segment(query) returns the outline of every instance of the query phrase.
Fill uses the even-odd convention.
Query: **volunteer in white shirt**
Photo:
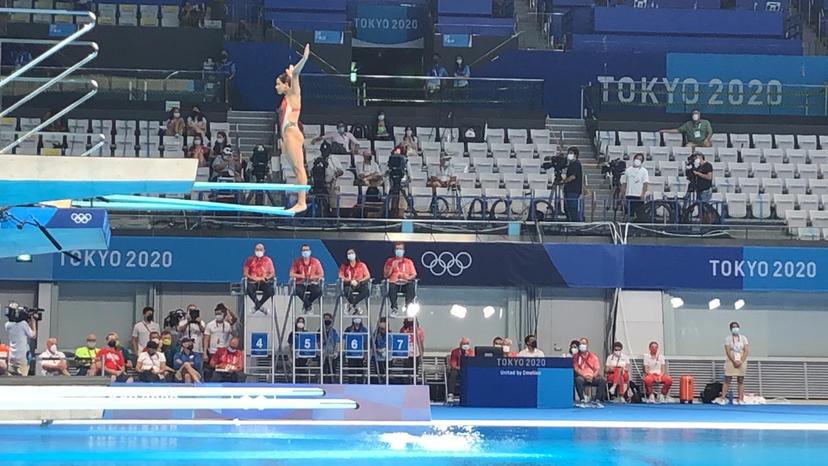
[[[643,357],[644,375],[643,381],[648,402],[655,403],[655,396],[653,392],[653,385],[656,383],[661,383],[661,393],[659,397],[660,403],[665,401],[673,382],[672,378],[667,373],[667,363],[664,357],[658,351],[659,347],[657,342],[653,341],[649,343],[649,352]]]
[[[628,216],[634,220],[642,216],[643,205],[646,198],[646,194],[648,190],[649,176],[647,169],[643,167],[644,155],[640,153],[633,156],[632,167],[628,167],[625,171],[621,181],[622,185],[622,189],[625,193],[625,203],[627,208]]]
[[[738,395],[733,404],[740,404],[744,403],[744,378],[746,374],[747,366],[747,360],[749,353],[749,344],[746,336],[740,334],[740,326],[738,322],[731,322],[729,325],[731,335],[726,337],[724,346],[726,358],[725,363],[725,382],[723,383],[721,395],[714,402],[718,404],[726,404],[726,398],[733,376],[737,378]]]
[[[29,341],[35,338],[37,328],[35,319],[29,319],[28,321],[10,322],[5,322],[5,329],[8,335],[10,351],[9,358],[9,371],[10,375],[24,376],[28,376],[29,371],[28,354],[30,348]]]
[[[517,357],[525,357],[542,358],[546,356],[541,350],[537,348],[537,341],[534,335],[527,335],[524,340],[526,347],[520,351],[517,355]]]
[[[147,345],[146,350],[138,356],[136,369],[139,374],[139,380],[145,383],[162,382],[166,380],[167,373],[169,369],[166,365],[166,359],[164,354],[158,350],[158,343],[151,341]]]
[[[623,401],[626,390],[626,386],[629,380],[629,370],[630,361],[628,356],[623,353],[623,344],[616,341],[613,345],[613,352],[607,358],[605,366],[605,372],[607,381],[610,385],[609,394],[615,396],[616,401]]]
[[[135,324],[133,328],[131,345],[133,354],[139,354],[146,346],[150,339],[150,333],[155,332],[160,333],[161,330],[157,322],[154,322],[154,309],[148,306],[143,309],[143,320]]]
[[[57,346],[57,339],[53,337],[47,340],[47,350],[39,355],[40,369],[40,373],[37,375],[46,376],[66,376],[70,375],[67,368],[66,355],[62,352],[58,351]]]
[[[209,358],[216,352],[219,347],[227,347],[232,336],[233,332],[233,328],[236,321],[235,315],[221,302],[216,306],[215,313],[215,319],[209,322],[205,329],[203,339],[203,348],[207,350],[208,355],[204,360],[209,362]]]

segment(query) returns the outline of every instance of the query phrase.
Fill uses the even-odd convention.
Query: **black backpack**
[[[360,139],[368,139],[370,135],[370,131],[367,125],[361,124],[353,124],[351,127],[351,132],[355,138]]]
[[[713,402],[721,393],[722,387],[722,383],[719,382],[707,383],[701,395],[701,399],[703,403],[709,404]]]
[[[626,397],[629,402],[634,404],[638,404],[643,402],[643,396],[640,389],[636,383],[632,381],[629,381],[626,393]]]

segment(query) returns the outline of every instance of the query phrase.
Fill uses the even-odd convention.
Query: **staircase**
[[[230,136],[236,145],[243,154],[250,154],[255,146],[259,144],[263,145],[273,153],[273,146],[275,138],[275,112],[248,111],[231,111],[228,114],[228,121],[230,125]]]
[[[611,193],[610,184],[606,176],[601,174],[599,162],[590,136],[587,132],[583,119],[547,118],[546,127],[551,131],[551,138],[550,142],[555,143],[559,137],[563,149],[573,146],[577,147],[579,151],[579,159],[582,165],[583,173],[587,187],[594,194],[584,200],[585,209],[584,216],[586,222],[612,220],[612,211],[607,211],[605,207],[610,205]],[[594,208],[592,201],[594,195],[595,202]]]
[[[516,0],[514,4],[514,13],[516,30],[519,35],[518,40],[518,47],[521,49],[550,49],[548,37],[544,31],[542,26],[538,21],[536,2],[538,0]]]

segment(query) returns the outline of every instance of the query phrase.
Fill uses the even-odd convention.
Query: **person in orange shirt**
[[[9,347],[1,342],[0,343],[0,375],[6,375],[8,368],[8,363],[10,351]]]
[[[403,243],[395,243],[395,256],[387,259],[384,265],[384,276],[389,285],[388,293],[388,297],[391,307],[392,315],[398,313],[397,300],[398,293],[403,293],[405,296],[405,305],[407,306],[413,302],[416,296],[415,281],[417,274],[413,261],[405,256],[405,248]]]
[[[294,295],[300,298],[303,302],[303,312],[307,313],[311,310],[313,303],[322,295],[321,284],[321,280],[324,276],[324,272],[321,263],[318,259],[311,257],[311,250],[309,244],[303,244],[300,249],[302,255],[294,261],[290,269],[290,278],[295,280],[295,286]]]
[[[342,282],[343,286],[343,294],[348,302],[348,307],[347,312],[354,314],[362,314],[362,311],[358,308],[359,303],[366,299],[370,293],[370,282],[371,278],[370,273],[365,263],[359,260],[354,249],[348,249],[346,253],[347,261],[342,264],[339,270],[339,278]]]
[[[211,378],[211,382],[231,382],[236,383],[245,381],[244,368],[244,353],[239,347],[239,342],[238,338],[234,337],[230,340],[228,348],[223,347],[219,348],[210,360],[210,365],[215,367]]]
[[[573,367],[575,374],[575,385],[578,398],[581,403],[585,403],[589,400],[585,399],[584,390],[585,386],[592,386],[596,387],[596,391],[595,395],[596,401],[601,401],[605,399],[606,395],[606,382],[601,376],[600,364],[597,356],[588,350],[588,338],[581,338],[579,342],[579,352],[573,356]]]
[[[263,243],[255,244],[254,255],[248,257],[245,262],[243,268],[243,275],[247,282],[247,287],[246,292],[254,304],[256,311],[260,310],[264,303],[275,295],[275,269],[272,261],[269,257],[265,256],[265,249]],[[262,296],[261,300],[257,299],[257,292],[262,291]]]
[[[460,368],[462,360],[462,357],[474,357],[474,351],[471,347],[469,338],[462,337],[459,346],[451,351],[449,358],[448,390],[447,401],[452,402],[454,397],[459,394],[459,388],[458,384],[460,373]]]

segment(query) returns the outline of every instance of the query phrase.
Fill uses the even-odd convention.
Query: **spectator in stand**
[[[699,109],[694,109],[691,114],[691,120],[686,122],[677,128],[673,129],[661,129],[660,133],[681,133],[684,137],[686,147],[693,149],[696,147],[711,147],[711,140],[714,133],[711,125],[709,121],[701,118],[701,113]]]
[[[214,143],[211,150],[211,158],[215,159],[217,157],[224,153],[225,148],[231,147],[229,143],[229,140],[225,131],[218,131],[215,138]]]
[[[165,382],[167,379],[167,374],[169,370],[166,364],[166,359],[163,353],[159,351],[159,344],[152,340],[147,343],[146,350],[140,353],[137,361],[136,370],[139,374],[139,380],[144,383],[152,383]]]
[[[693,164],[692,173],[694,177],[692,185],[694,186],[696,194],[696,200],[704,202],[709,202],[712,197],[713,168],[711,164],[705,160],[704,154],[699,152],[695,154],[695,158]]]
[[[643,165],[645,156],[641,153],[636,153],[634,157],[632,166],[626,169],[621,179],[622,189],[626,194],[626,206],[629,218],[634,221],[638,221],[643,218],[644,213],[642,212],[648,189],[649,179],[648,170]]]
[[[68,376],[69,374],[65,353],[58,351],[56,338],[50,337],[46,343],[46,350],[38,356],[41,364],[41,372],[37,375],[46,376]]]
[[[362,162],[356,164],[357,179],[359,184],[367,187],[364,194],[364,202],[381,202],[380,192],[380,188],[384,183],[384,179],[382,171],[372,154],[370,150],[364,150]]]
[[[579,160],[579,149],[574,146],[568,148],[567,155],[567,159],[568,163],[564,179],[559,182],[564,185],[565,207],[567,222],[583,222],[582,204],[583,184],[582,166]]]
[[[333,315],[327,312],[323,314],[323,328],[319,331],[322,333],[323,353],[324,360],[323,373],[326,377],[328,383],[334,383],[334,376],[338,371],[338,362],[340,337],[336,329],[333,324]]]
[[[359,142],[353,134],[349,131],[348,131],[345,123],[341,121],[337,123],[337,127],[335,132],[329,132],[315,138],[310,142],[314,145],[324,141],[330,144],[332,154],[349,154],[356,153],[359,148]]]
[[[311,256],[311,250],[309,244],[303,244],[300,249],[301,253],[300,257],[294,260],[290,270],[290,278],[295,281],[294,293],[303,303],[303,312],[306,313],[311,310],[314,302],[322,296],[321,282],[324,277],[324,272],[321,264],[319,260]]]
[[[749,343],[747,337],[740,333],[740,326],[738,322],[732,322],[729,324],[730,334],[726,337],[724,346],[726,358],[724,368],[725,378],[720,396],[713,402],[722,405],[726,404],[726,398],[734,377],[736,378],[738,388],[737,397],[733,400],[733,404],[740,405],[745,403],[744,381],[747,369],[747,359],[749,355]]]
[[[368,330],[363,324],[363,319],[360,317],[352,317],[352,324],[343,330],[343,341],[347,343],[347,335],[351,334],[355,334],[361,339],[362,345],[362,350],[354,350],[349,347],[345,347],[344,351],[346,360],[346,366],[351,370],[348,378],[347,383],[364,383],[365,378],[360,374],[355,374],[360,369],[364,370],[367,366]]]
[[[23,320],[16,322],[6,322],[4,327],[8,335],[10,349],[9,374],[24,377],[29,375],[29,359],[28,359],[30,348],[29,342],[36,337],[37,329],[37,321],[32,316],[27,320]]]
[[[578,354],[580,342],[576,339],[571,341],[569,347],[569,351],[562,356],[564,357],[571,358]]]
[[[535,336],[530,334],[524,338],[525,348],[518,353],[516,357],[521,357],[542,358],[546,356],[541,350],[537,348],[537,340]]]
[[[4,344],[0,340],[0,376],[7,375],[9,366],[9,362],[10,348]]]
[[[406,308],[413,302],[416,296],[415,282],[417,274],[413,261],[405,256],[405,247],[403,243],[395,243],[394,257],[388,258],[384,265],[383,277],[388,281],[388,297],[391,307],[391,313],[394,317],[398,311],[397,302],[397,294],[402,292],[405,296],[405,304]]]
[[[143,320],[135,324],[132,332],[131,349],[134,354],[137,354],[143,350],[151,338],[151,334],[155,332],[160,335],[160,328],[157,322],[154,321],[154,310],[152,307],[148,306],[143,308]]]
[[[173,107],[168,114],[168,118],[165,123],[165,136],[183,136],[186,128],[186,123],[180,112],[179,107]]]
[[[125,349],[120,347],[118,334],[114,332],[110,332],[106,337],[107,346],[99,351],[97,355],[99,362],[97,367],[103,367],[103,375],[110,377],[113,382],[125,382],[130,383],[134,380],[126,374],[126,370],[128,362],[128,353],[124,354]]]
[[[204,350],[203,343],[207,325],[200,317],[200,311],[195,304],[188,304],[185,317],[180,320],[177,328],[180,338],[189,338],[193,343],[193,352],[201,354]]]
[[[673,381],[668,374],[668,367],[665,358],[658,352],[659,346],[657,342],[653,341],[649,345],[649,352],[643,357],[644,375],[643,381],[647,401],[653,404],[656,400],[653,391],[653,386],[656,382],[661,384],[661,393],[659,396],[659,402],[665,402]]]
[[[507,338],[503,340],[503,350],[504,356],[509,357],[517,357],[518,353],[514,351],[513,350],[514,347],[511,339]]]
[[[378,112],[372,128],[372,135],[374,140],[393,141],[394,137],[393,127],[386,117],[385,111],[381,110]]]
[[[302,383],[311,383],[311,376],[308,370],[304,369],[312,358],[300,357],[297,347],[300,343],[299,340],[294,340],[294,333],[300,333],[307,332],[305,318],[300,316],[295,319],[294,330],[290,332],[287,339],[290,353],[289,356],[292,357],[295,362],[297,376],[296,380]],[[314,371],[318,374],[318,369]],[[294,351],[298,354],[293,355]]]
[[[172,331],[164,329],[161,333],[160,340],[159,351],[164,354],[166,361],[172,363],[175,355],[179,352],[179,348],[178,344],[173,338]]]
[[[501,337],[499,336],[495,336],[497,337],[494,337],[492,344],[493,347],[502,347],[503,345],[504,339]]]
[[[227,50],[223,50],[221,56],[221,61],[218,70],[221,85],[213,101],[225,102],[229,104],[231,103],[231,96],[233,93],[234,85],[237,69],[235,62],[232,61]]]
[[[454,158],[444,153],[440,158],[439,172],[431,174],[427,185],[432,187],[435,194],[438,187],[451,188],[456,188],[458,184],[456,175],[457,171],[452,161]]]
[[[211,378],[211,382],[227,382],[236,383],[245,381],[244,368],[244,355],[239,346],[239,342],[238,338],[234,337],[229,342],[229,346],[219,348],[210,360],[210,364],[213,368],[213,372]]]
[[[433,96],[439,93],[443,84],[443,78],[447,78],[448,74],[446,68],[440,63],[441,57],[438,53],[434,53],[432,59],[432,65],[428,73],[428,76],[433,79],[428,79],[426,83],[426,88],[428,96]]]
[[[203,139],[200,135],[192,137],[192,145],[188,147],[185,156],[187,158],[197,159],[199,167],[205,167],[209,166],[209,159],[210,149],[203,144]]]
[[[243,268],[243,276],[246,281],[246,292],[254,304],[254,309],[257,311],[275,295],[275,279],[276,275],[274,266],[272,261],[269,257],[265,255],[265,246],[261,243],[257,243],[254,248],[254,254],[246,259]],[[262,291],[262,296],[260,300],[257,296],[258,291]]]
[[[202,15],[199,9],[193,6],[189,1],[185,1],[179,12],[179,23],[181,26],[197,28],[200,24],[202,19]]]
[[[216,307],[214,312],[215,318],[206,325],[203,338],[203,347],[207,352],[207,358],[204,360],[209,360],[215,354],[219,347],[226,347],[234,334],[234,327],[237,321],[235,314],[228,308],[223,303],[219,303]]]
[[[463,357],[474,357],[474,351],[471,347],[470,341],[467,337],[462,337],[459,346],[451,351],[449,358],[448,390],[447,399],[448,402],[454,402],[454,397],[459,394],[459,383],[461,361]]]
[[[579,342],[579,352],[573,356],[573,367],[575,374],[575,385],[578,399],[580,403],[586,403],[590,401],[584,392],[584,387],[589,386],[596,387],[595,400],[599,402],[604,400],[606,396],[606,381],[601,377],[600,367],[600,363],[597,356],[588,350],[588,346],[589,342],[587,338],[581,338]]]
[[[468,79],[470,76],[470,67],[465,63],[462,55],[457,55],[455,62],[455,67],[453,75],[456,78],[453,82],[454,93],[457,100],[463,101],[468,99],[469,95],[469,83]]]
[[[629,356],[623,353],[623,345],[619,342],[614,342],[613,347],[613,353],[608,356],[605,365],[605,372],[607,381],[610,385],[609,390],[609,396],[615,396],[616,402],[623,402],[625,399],[626,387],[629,380],[629,371],[630,361]]]
[[[235,182],[240,182],[243,180],[242,175],[243,175],[241,162],[238,158],[234,157],[233,149],[230,147],[225,147],[220,155],[213,160],[212,165],[213,175],[215,179],[222,178],[226,180],[231,179]]]
[[[175,370],[175,380],[180,382],[189,383],[196,383],[201,382],[201,374],[203,362],[202,355],[194,350],[194,345],[197,340],[187,336],[183,336],[180,340],[180,350],[174,355],[173,362],[173,366]]]
[[[202,138],[206,138],[208,121],[198,105],[193,105],[191,113],[186,120],[187,130],[187,136],[201,136]]]
[[[86,336],[86,345],[76,348],[74,358],[78,368],[77,376],[81,376],[92,375],[96,373],[97,354],[99,350],[97,348],[97,340],[95,334],[91,334]]]
[[[402,147],[404,154],[408,157],[418,156],[419,145],[419,141],[417,137],[414,133],[414,129],[408,125],[405,129],[404,135],[400,145]]]
[[[323,144],[320,149],[323,157],[327,162],[325,169],[324,182],[329,197],[328,200],[330,206],[337,206],[337,199],[339,191],[337,180],[344,175],[345,170],[337,157],[330,157],[331,144]]]
[[[348,304],[347,312],[353,314],[362,314],[362,310],[358,307],[360,302],[366,299],[370,293],[371,276],[366,264],[358,259],[357,255],[354,249],[348,249],[346,252],[347,261],[341,265],[339,272],[339,278],[342,282],[343,290],[343,294]]]
[[[161,344],[161,332],[152,331],[150,335],[150,341],[152,342],[154,341],[158,346],[160,350]],[[139,351],[144,352],[145,352],[147,347],[146,346]]]

